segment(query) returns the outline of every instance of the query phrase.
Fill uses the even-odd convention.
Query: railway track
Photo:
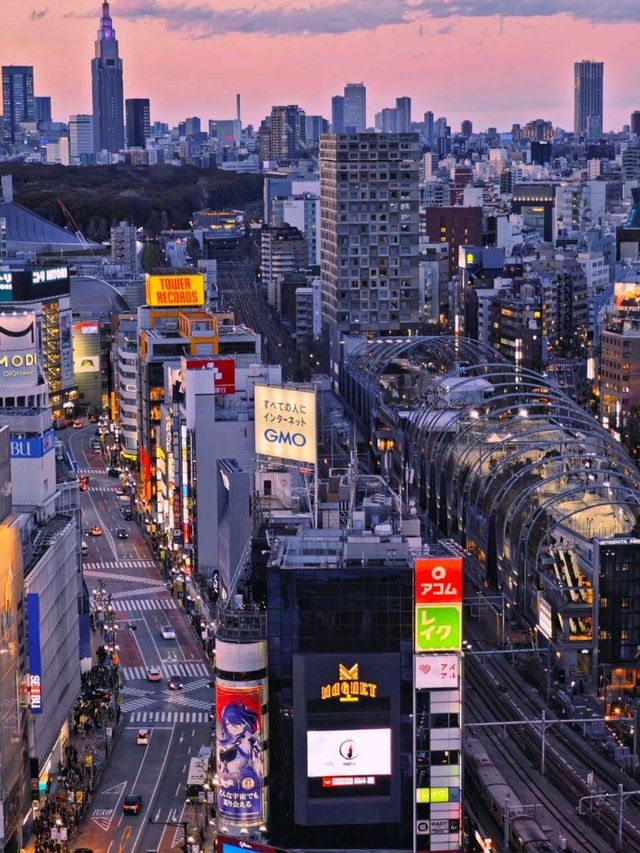
[[[605,788],[599,793],[615,793],[619,784],[623,784],[626,790],[635,790],[637,786],[634,781],[620,773],[568,726],[551,726],[546,733],[546,776],[574,807],[578,806],[580,798],[596,793],[587,781],[589,771],[597,772],[598,781],[604,783]],[[467,670],[472,679],[479,677],[486,695],[487,677],[494,680],[493,709],[503,720],[540,719],[541,708],[521,685],[519,676],[509,664],[492,662],[490,666],[482,666],[477,659],[469,658]],[[602,799],[588,818],[592,827],[613,850],[618,826],[618,812],[610,800]],[[540,764],[541,744],[540,727],[527,724],[521,728],[512,727],[518,732],[517,745],[536,768]],[[640,851],[640,831],[637,824],[638,810],[632,803],[624,807],[627,814],[623,821],[623,842],[625,851]],[[509,694],[501,694],[498,702],[496,695],[498,683],[509,683]]]
[[[531,803],[537,804],[563,828],[563,834],[567,841],[570,850],[576,853],[605,853],[614,849],[610,846],[604,847],[602,843],[592,841],[581,819],[561,803],[545,779],[537,780],[537,774],[531,772],[528,762],[522,762],[521,736],[527,727],[524,723],[522,728],[510,727],[518,732],[518,737],[503,738],[499,729],[489,727],[482,729],[483,737],[490,742],[492,751],[499,754],[512,773],[529,792]],[[497,709],[486,689],[486,678],[480,665],[475,661],[470,661],[467,667],[467,678],[474,691],[466,699],[467,721],[474,722],[495,722]],[[559,849],[559,839],[549,839]],[[504,714],[504,720],[508,722],[512,715]],[[478,735],[480,729],[474,729],[474,736]],[[530,755],[525,751],[526,758],[530,759]]]

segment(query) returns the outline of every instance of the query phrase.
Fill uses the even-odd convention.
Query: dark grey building
[[[135,147],[142,148],[146,148],[146,140],[150,135],[150,102],[148,98],[126,99],[126,144],[129,149]]]
[[[574,131],[576,135],[591,140],[598,140],[602,137],[603,125],[603,89],[604,63],[587,60],[574,63]]]
[[[122,149],[125,141],[124,134],[123,69],[122,61],[119,57],[118,44],[109,11],[109,2],[103,2],[100,26],[95,44],[95,57],[92,61],[92,85],[94,128],[94,141],[97,151],[105,150],[114,153]]]
[[[332,111],[331,128],[333,133],[340,133],[344,132],[344,96],[341,95],[332,96],[332,104],[331,102]]]
[[[16,132],[20,123],[35,122],[34,83],[33,66],[11,66],[2,66],[2,85],[4,132],[3,136],[5,144],[14,144],[16,140]]]
[[[52,122],[52,116],[51,97],[47,96],[37,96],[34,98],[35,104],[35,118],[36,122]]]

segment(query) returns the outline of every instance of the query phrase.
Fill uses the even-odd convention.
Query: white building
[[[90,155],[94,154],[93,116],[84,114],[70,115],[69,122],[69,154],[72,159],[78,159],[83,155]]]

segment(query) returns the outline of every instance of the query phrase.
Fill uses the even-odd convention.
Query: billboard
[[[196,307],[204,305],[205,299],[205,281],[204,274],[176,274],[154,275],[146,274],[146,303],[152,307]]]
[[[35,312],[26,312],[21,314],[0,314],[0,377],[5,385],[22,385],[36,383],[38,376],[37,336]]]
[[[417,605],[416,610],[415,649],[419,652],[438,651],[461,651],[462,643],[462,610],[461,605]]]
[[[29,666],[30,704],[32,714],[41,714],[43,710],[41,653],[40,638],[40,618],[39,595],[35,593],[27,593],[27,605],[28,644]]]
[[[255,385],[255,448],[257,454],[306,463],[316,464],[317,458],[316,408],[316,391],[303,390],[273,386]]]
[[[231,819],[238,823],[244,820],[251,824],[262,821],[264,817],[263,723],[262,716],[262,686],[224,686],[216,682],[216,774],[219,781],[217,788],[217,809],[220,816]]]
[[[460,657],[456,654],[430,655],[419,655],[415,657],[415,690],[428,690],[442,688],[458,689],[459,685],[460,670]]]
[[[47,430],[41,437],[29,438],[11,438],[10,443],[10,454],[12,459],[30,459],[41,458],[55,449],[55,432],[52,430]]]
[[[190,358],[186,359],[186,370],[214,370],[213,379],[215,387],[215,393],[223,396],[235,394],[236,388],[235,359],[231,358]]]
[[[35,268],[0,272],[0,302],[20,301],[68,294],[70,290],[68,269],[66,265],[46,268]]]
[[[90,356],[76,356],[74,359],[74,372],[76,375],[86,373],[96,373],[100,372],[100,356],[96,355]]]
[[[415,597],[416,605],[423,604],[458,604],[462,603],[463,587],[463,561],[461,557],[420,558],[415,560]]]
[[[342,777],[375,776],[391,774],[391,728],[372,729],[313,731],[307,731],[307,773],[310,778],[323,778],[323,787],[331,787],[341,783],[334,780]]]

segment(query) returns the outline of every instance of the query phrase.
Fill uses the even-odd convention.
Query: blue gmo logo
[[[279,431],[269,428],[264,431],[265,440],[270,443],[282,445],[289,445],[301,448],[305,446],[307,442],[306,436],[301,433],[295,433]]]

